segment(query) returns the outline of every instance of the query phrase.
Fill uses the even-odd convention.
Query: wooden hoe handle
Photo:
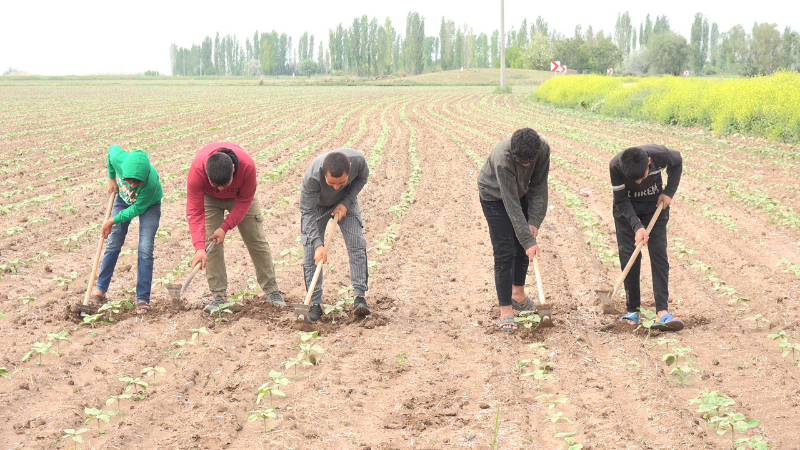
[[[83,305],[88,305],[88,302],[94,282],[96,277],[105,239],[103,237],[101,232],[101,234],[96,251],[92,271],[90,275]],[[109,220],[112,211],[115,198],[118,193],[114,192],[109,197],[105,215],[104,223]]]
[[[316,269],[303,304],[308,305],[314,290],[323,266],[323,260],[321,259],[317,264]],[[332,233],[338,223],[339,219],[339,215],[338,213],[332,217],[333,223],[329,225],[326,231],[324,239],[324,244],[329,244]]]

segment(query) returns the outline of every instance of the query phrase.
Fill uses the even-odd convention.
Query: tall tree
[[[424,61],[425,57],[424,50],[424,17],[422,17],[416,12],[409,12],[407,19],[405,40],[403,42],[403,52],[404,66],[407,73],[414,75],[421,73],[424,67]]]
[[[695,74],[699,74],[703,73],[703,69],[708,55],[709,28],[707,19],[699,11],[695,16],[691,29],[690,42],[690,56],[692,69]]]
[[[652,34],[654,35],[664,33],[670,31],[670,27],[669,22],[666,15],[660,15],[656,17],[656,19],[653,28]]]
[[[648,46],[648,58],[651,63],[652,69],[657,73],[663,73],[678,76],[688,67],[690,48],[685,38],[671,31],[659,33],[654,33],[652,40]]]
[[[631,43],[633,31],[633,28],[629,12],[626,12],[622,14],[618,14],[618,16],[615,27],[614,39],[617,46],[623,53],[625,55],[629,54],[631,49]]]
[[[549,36],[549,28],[548,23],[544,20],[542,16],[538,16],[535,23],[536,33],[540,33]]]
[[[762,23],[760,24],[754,23],[750,45],[750,49],[746,65],[747,69],[745,75],[767,74],[771,73],[777,68],[775,67],[779,61],[781,40],[781,34],[777,28],[777,24]]]
[[[499,32],[497,30],[493,31],[491,38],[490,53],[491,62],[490,60],[491,67],[498,68],[500,67],[500,55]]]
[[[528,36],[528,30],[527,19],[524,19],[517,34],[517,46],[521,48],[526,47],[529,41]]]
[[[718,62],[718,58],[719,50],[718,52],[719,39],[720,35],[718,26],[716,22],[712,23],[712,24],[709,36],[709,58],[711,66],[716,67]]]

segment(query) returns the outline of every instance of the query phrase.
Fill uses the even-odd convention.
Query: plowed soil
[[[0,335],[5,343],[0,359],[8,377],[0,377],[0,448],[68,448],[75,444],[63,430],[83,430],[81,448],[112,449],[155,448],[176,449],[487,448],[496,440],[501,448],[555,449],[566,444],[565,432],[585,449],[730,448],[730,431],[720,438],[690,401],[705,391],[719,391],[737,401],[730,409],[761,421],[758,427],[736,434],[736,438],[760,435],[776,449],[800,449],[800,352],[783,356],[774,332],[800,337],[800,219],[798,215],[800,148],[742,136],[715,137],[704,131],[605,118],[531,103],[527,92],[493,96],[488,88],[206,86],[199,84],[29,82],[0,86],[0,203]],[[211,299],[201,271],[178,308],[171,303],[163,284],[184,279],[193,252],[185,217],[186,174],[193,155],[208,141],[235,141],[253,156],[259,168],[258,198],[286,302],[301,303],[305,293],[300,261],[298,189],[307,165],[317,154],[346,146],[361,150],[371,162],[371,179],[359,197],[369,244],[371,317],[327,314],[319,324],[298,324],[293,308],[271,306],[255,283],[253,266],[237,231],[229,232],[226,247],[231,294],[241,303],[213,318],[200,310]],[[683,152],[685,170],[670,216],[671,310],[687,323],[683,331],[667,334],[620,325],[616,316],[603,315],[595,290],[610,290],[619,273],[607,165],[613,155],[631,145],[658,143]],[[534,325],[513,335],[498,330],[492,250],[477,194],[476,177],[494,144],[524,125],[536,129],[552,145],[549,208],[540,236],[543,290],[553,309],[553,326]],[[152,313],[140,319],[127,310],[102,317],[107,324],[81,325],[74,306],[84,298],[107,198],[105,156],[110,144],[147,150],[164,183],[163,215],[157,240]],[[135,298],[137,224],[131,230],[108,295],[113,300]],[[348,263],[343,241],[334,234],[324,290],[328,305],[347,296]],[[284,363],[297,355],[300,333],[317,330],[322,349],[316,365],[285,369]],[[682,381],[661,359],[676,346],[687,348],[696,371]],[[292,383],[281,388],[285,395],[256,399],[271,370],[282,372]],[[142,378],[141,397],[106,404],[108,399],[126,393],[122,377]],[[67,333],[57,353],[25,355],[60,332]],[[655,309],[646,250],[642,279],[644,308]],[[119,412],[106,423],[85,424],[87,407]],[[534,380],[532,363],[520,369],[519,362],[534,359],[547,366],[550,378]],[[247,413],[273,405],[277,418],[249,422]],[[147,367],[164,367],[156,382],[140,372]],[[205,327],[208,333],[193,339],[191,330]],[[537,298],[533,272],[527,288]],[[658,338],[675,338],[667,349]]]

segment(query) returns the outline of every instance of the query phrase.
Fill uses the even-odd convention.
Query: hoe
[[[193,269],[187,278],[182,284],[173,283],[165,285],[172,302],[173,306],[181,306],[181,299],[183,294],[195,275],[200,269],[202,266],[202,262],[198,262]],[[213,249],[216,243],[216,239],[207,244],[206,249],[205,248],[207,254]]]
[[[298,316],[297,320],[308,323],[312,322],[307,318],[310,307],[310,300],[322,269],[324,263],[322,258],[317,264],[314,276],[313,277],[306,296],[302,304],[293,304],[295,311]],[[328,224],[324,239],[324,243],[326,246],[330,245],[330,241],[333,231],[336,227],[339,220],[339,215],[338,213],[329,221],[333,222]]]

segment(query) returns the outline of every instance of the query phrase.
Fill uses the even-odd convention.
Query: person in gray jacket
[[[500,307],[500,319],[497,325],[502,331],[517,332],[517,327],[512,310],[535,311],[536,306],[532,299],[526,295],[524,288],[529,262],[540,256],[540,249],[536,239],[541,225],[546,215],[548,202],[548,179],[550,159],[550,145],[531,128],[521,128],[496,145],[482,168],[478,178],[478,185],[481,205],[488,224],[494,255],[494,269],[496,290]]]
[[[357,150],[350,148],[341,148],[316,157],[309,166],[302,182],[300,202],[301,218],[301,241],[304,247],[304,257],[303,261],[306,289],[310,287],[317,264],[320,260],[327,263],[327,251],[324,241],[324,234],[330,217],[339,214],[339,224],[348,252],[350,267],[350,275],[355,297],[353,311],[354,315],[365,316],[371,312],[364,296],[368,288],[367,244],[363,232],[363,223],[357,197],[368,181],[369,169],[364,155]],[[311,298],[312,305],[307,316],[311,321],[318,321],[322,315],[322,289],[323,277],[321,272]]]

